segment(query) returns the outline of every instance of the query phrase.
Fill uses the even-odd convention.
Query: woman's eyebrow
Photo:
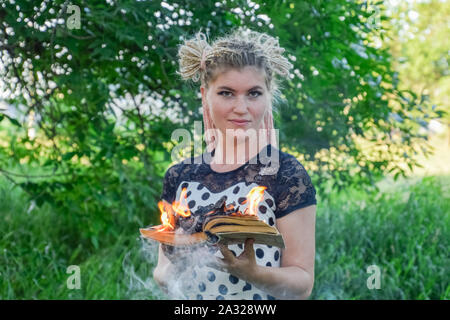
[[[223,89],[227,90],[232,91],[234,92],[235,90],[226,86],[221,86],[217,88],[219,89]],[[256,89],[261,89],[262,91],[262,87],[258,85],[256,86],[255,86],[247,90],[250,91]]]

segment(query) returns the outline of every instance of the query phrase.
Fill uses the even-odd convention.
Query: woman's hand
[[[237,257],[229,250],[227,246],[220,244],[218,246],[224,258],[218,258],[216,262],[210,266],[220,270],[226,272],[230,273],[237,277],[246,281],[250,281],[255,276],[258,266],[256,262],[255,253],[253,245],[254,243],[254,239],[246,239],[244,249],[244,251]]]

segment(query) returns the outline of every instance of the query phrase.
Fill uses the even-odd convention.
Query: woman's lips
[[[251,122],[249,121],[243,121],[233,120],[229,120],[229,121],[238,126],[245,126],[249,123]]]

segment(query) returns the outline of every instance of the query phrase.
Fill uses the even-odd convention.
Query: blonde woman
[[[285,243],[285,249],[254,243],[254,239],[247,239],[245,244],[222,246],[207,263],[186,264],[186,258],[172,256],[160,245],[158,263],[154,271],[154,279],[168,294],[178,298],[195,299],[305,299],[310,296],[314,280],[316,192],[309,176],[302,164],[293,156],[278,149],[276,132],[273,127],[272,103],[279,97],[279,83],[278,76],[287,77],[292,65],[282,54],[285,50],[279,46],[278,40],[266,34],[242,29],[237,29],[209,44],[202,31],[180,45],[179,52],[180,76],[186,80],[200,81],[205,135],[208,150],[201,157],[188,159],[171,166],[166,173],[161,198],[170,203],[179,198],[182,190],[186,187],[187,195],[186,201],[193,216],[198,208],[212,204],[226,195],[226,204],[236,203],[243,212],[246,204],[245,197],[254,186],[265,186],[264,197],[258,204],[258,217],[276,227],[283,236]],[[258,132],[257,137],[244,134],[250,131]],[[204,258],[196,257],[198,263]]]

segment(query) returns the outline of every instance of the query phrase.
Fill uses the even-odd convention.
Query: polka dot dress
[[[210,159],[214,151],[208,156],[202,155],[185,160],[170,167],[165,174],[161,198],[170,203],[176,199],[180,199],[181,191],[186,188],[186,198],[189,209],[195,214],[200,206],[207,206],[215,203],[226,195],[226,205],[233,203],[243,212],[247,208],[246,197],[248,193],[253,187],[266,186],[263,199],[258,206],[258,217],[271,226],[276,226],[276,220],[296,210],[316,203],[315,190],[310,178],[302,164],[293,156],[268,144],[259,154],[240,167],[228,172],[214,172],[205,159]],[[182,296],[188,299],[261,299],[265,300],[274,298],[250,284],[226,272],[219,271],[204,264],[195,263],[194,267],[186,266],[179,275],[182,280]],[[254,244],[256,263],[261,266],[270,267],[280,267],[281,248],[266,245]],[[244,251],[243,243],[227,246],[237,257]],[[220,251],[216,251],[214,255],[219,258],[223,257]],[[202,252],[200,257],[194,256],[198,260],[205,260]]]
[[[226,299],[265,300],[274,298],[255,287],[251,284],[236,277],[231,274],[206,266],[199,266],[195,265],[192,270],[192,279],[186,281],[189,285],[184,288],[184,293],[187,299],[223,300]],[[247,206],[244,202],[246,199],[245,197],[252,188],[258,186],[256,183],[246,185],[245,182],[238,183],[228,188],[221,192],[215,193],[210,191],[200,182],[182,182],[177,191],[177,200],[183,188],[187,189],[186,198],[189,208],[194,213],[199,206],[206,206],[216,202],[225,195],[227,196],[226,205],[234,202],[240,206],[240,210],[244,211]],[[280,267],[280,248],[261,244],[254,244],[257,265],[272,267]],[[258,213],[259,218],[272,226],[275,226],[275,214],[274,216],[275,205],[274,198],[267,192],[265,192],[264,198],[259,202]],[[235,244],[227,246],[234,255],[238,256],[244,251],[244,244]],[[223,258],[222,252],[218,251],[213,255],[220,258]]]

